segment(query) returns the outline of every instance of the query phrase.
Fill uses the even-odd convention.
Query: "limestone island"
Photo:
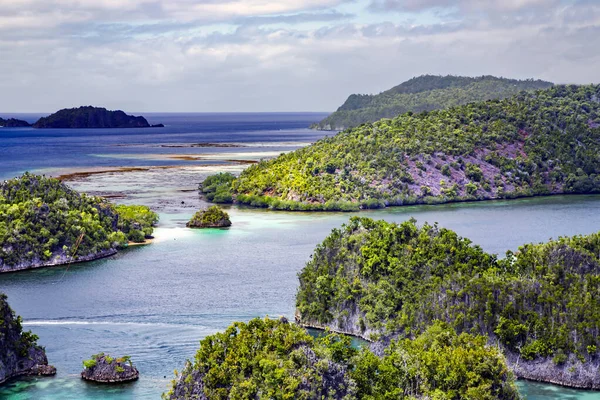
[[[129,356],[125,356],[120,358],[115,358],[100,352],[99,354],[93,355],[91,359],[83,361],[84,370],[81,373],[82,379],[101,383],[120,383],[133,381],[139,379],[139,372],[132,363]]]
[[[463,333],[459,335],[444,323],[436,323],[413,340],[398,340],[382,358],[367,349],[359,350],[352,346],[350,337],[330,334],[315,339],[300,326],[290,323],[284,318],[277,320],[256,318],[246,323],[236,322],[223,332],[209,336],[202,340],[193,362],[188,362],[163,398],[172,400],[197,399],[317,399],[338,400],[361,399],[487,399],[518,400],[519,396],[513,376],[506,367],[506,362],[495,346],[487,346],[485,337]]]
[[[162,124],[150,125],[144,117],[140,116],[131,116],[120,110],[113,111],[98,107],[88,106],[83,106],[78,108],[62,109],[53,114],[39,119],[32,127],[43,129],[50,128],[73,129],[104,128],[135,128],[158,127],[165,127]]]
[[[14,312],[7,303],[7,296],[0,292],[0,384],[12,378],[20,376],[45,375],[56,375],[56,368],[48,364],[48,360],[46,356],[44,348],[37,344],[38,336],[28,331],[23,333],[21,322],[21,317],[15,316]]]
[[[228,213],[224,211],[218,206],[212,206],[205,210],[201,210],[195,213],[191,220],[186,224],[187,227],[192,228],[222,228],[231,226],[231,222]]]
[[[25,173],[23,176],[0,183],[0,273],[93,260],[115,254],[120,249],[127,247],[130,242],[144,242],[146,238],[150,238],[155,224],[158,220],[158,215],[145,206],[127,205],[114,205],[103,198],[79,193],[57,179]]]
[[[26,121],[13,118],[5,119],[4,119],[0,117],[0,127],[14,128],[15,127],[29,127],[32,125]]]
[[[318,328],[361,337],[373,343],[371,349],[379,356],[386,354],[397,340],[412,340],[440,321],[461,335],[470,334],[481,335],[487,344],[502,353],[511,372],[518,378],[556,384],[575,388],[600,390],[600,356],[600,304],[598,293],[600,278],[600,233],[584,236],[564,237],[544,243],[522,245],[517,252],[508,251],[504,258],[489,254],[449,229],[427,224],[417,227],[415,219],[398,224],[354,217],[340,229],[335,229],[317,248],[304,269],[299,273],[300,287],[298,291],[296,321],[300,326]]]

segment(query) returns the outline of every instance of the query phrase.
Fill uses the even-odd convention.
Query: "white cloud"
[[[216,2],[176,0],[150,3],[146,0],[102,1],[50,0],[43,2],[28,0],[0,0],[0,30],[12,23],[12,28],[0,31],[0,65],[0,111],[53,111],[61,107],[92,104],[135,111],[237,111],[334,110],[351,92],[371,93],[384,90],[414,76],[426,73],[472,75],[492,74],[520,78],[534,77],[559,82],[587,83],[600,80],[600,73],[596,67],[600,61],[600,6],[593,2],[561,3],[538,12],[539,0],[510,0],[506,2],[488,2],[484,15],[473,0],[427,0],[420,5],[461,4],[446,23],[428,24],[415,19],[407,20],[395,13],[376,13],[363,20],[361,15],[341,18],[337,0],[315,0],[270,2],[258,0]],[[363,22],[372,18],[380,15],[381,23]],[[232,18],[229,24],[205,25]],[[366,0],[362,4],[365,11],[370,3]]]

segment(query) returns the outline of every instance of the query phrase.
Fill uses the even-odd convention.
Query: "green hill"
[[[315,399],[364,400],[387,399],[489,399],[516,400],[520,398],[514,384],[514,377],[508,370],[505,361],[496,348],[486,345],[486,338],[465,334],[458,335],[444,324],[437,323],[414,340],[401,340],[393,343],[381,359],[367,349],[360,351],[351,347],[349,338],[335,335],[314,339],[301,328],[284,320],[254,319],[247,323],[235,323],[224,332],[209,336],[203,340],[193,362],[188,362],[163,399],[291,399],[308,400]]]
[[[544,89],[551,87],[552,83],[539,80],[520,80],[501,78],[491,76],[471,77],[426,75],[413,78],[393,88],[376,95],[368,95],[352,94],[338,110],[320,122],[311,127],[324,130],[340,130],[345,129],[384,118],[391,118],[410,111],[415,112],[429,111],[447,108],[468,103],[508,97],[517,94],[521,91]]]
[[[212,200],[234,201],[255,206],[294,210],[351,210],[399,205],[491,199],[567,193],[596,193],[600,191],[600,86],[558,86],[532,93],[523,92],[511,98],[469,104],[448,109],[416,114],[410,113],[353,128],[320,140],[309,146],[251,166],[236,179],[225,176],[213,177],[209,189]]]
[[[120,248],[126,246],[128,241],[141,242],[152,234],[153,228],[159,217],[145,206],[114,205],[102,198],[78,193],[56,179],[26,173],[21,177],[6,181],[0,185],[0,272],[7,272],[38,267],[63,264],[75,261],[85,261],[113,254]]]
[[[600,233],[559,239],[540,244],[523,245],[517,253],[507,252],[505,259],[498,259],[450,230],[426,224],[419,228],[414,220],[398,224],[355,217],[340,229],[335,229],[317,248],[311,259],[299,275],[300,287],[297,296],[297,321],[302,325],[329,329],[385,342],[394,337],[412,337],[424,331],[436,320],[444,321],[457,331],[486,335],[490,342],[503,350],[511,367],[519,377],[583,388],[600,389],[598,346],[600,346]]]

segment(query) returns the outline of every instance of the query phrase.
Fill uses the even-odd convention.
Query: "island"
[[[358,126],[364,123],[372,123],[383,118],[392,118],[407,112],[421,112],[448,108],[473,102],[504,98],[515,95],[522,91],[530,91],[550,88],[553,84],[549,82],[531,79],[525,80],[520,80],[501,78],[490,76],[475,77],[422,75],[409,80],[377,95],[370,95],[352,94],[338,110],[320,122],[312,125],[311,128],[322,130],[341,130]]]
[[[373,343],[373,347],[382,350],[395,341],[414,338],[439,321],[458,332],[486,336],[487,343],[503,353],[511,370],[520,378],[584,389],[600,390],[599,326],[600,304],[597,287],[600,282],[600,233],[584,236],[564,237],[544,243],[523,245],[516,253],[508,251],[503,259],[488,253],[450,230],[427,224],[418,227],[414,219],[399,224],[354,217],[346,225],[334,230],[319,246],[299,276],[296,319],[299,325],[359,336]]]
[[[46,117],[42,117],[37,122],[33,124],[34,128],[44,129],[49,128],[73,129],[104,128],[135,128],[158,127],[163,127],[163,124],[150,125],[144,117],[140,116],[131,116],[120,110],[113,111],[98,107],[88,106],[83,106],[77,108],[63,109]]]
[[[262,398],[285,399],[357,399],[471,398],[515,400],[520,398],[514,383],[514,377],[508,370],[504,359],[495,347],[487,345],[484,337],[465,334],[457,334],[445,324],[437,323],[413,340],[397,340],[383,357],[379,357],[367,349],[360,351],[352,346],[349,337],[332,334],[315,339],[299,326],[290,323],[284,318],[277,320],[256,318],[246,323],[236,322],[223,332],[202,339],[193,363],[188,361],[183,370],[173,381],[171,390],[162,397],[166,399],[217,399],[238,398],[249,399]]]
[[[139,371],[133,365],[129,356],[114,358],[109,355],[100,352],[99,354],[93,355],[91,359],[83,361],[84,370],[81,372],[81,376],[84,380],[102,383],[120,383],[133,381],[139,379]]]
[[[29,127],[32,125],[26,121],[13,118],[5,119],[4,119],[0,117],[0,127],[5,127],[9,128],[18,127]]]
[[[0,272],[7,272],[88,261],[115,254],[118,250],[127,247],[129,242],[142,242],[151,236],[154,226],[158,220],[158,215],[145,206],[127,205],[114,205],[103,198],[79,193],[69,187],[57,179],[26,173],[22,176],[0,183]]]
[[[56,368],[48,364],[44,348],[37,344],[38,336],[28,331],[24,332],[22,329],[22,320],[20,316],[15,316],[14,312],[7,303],[7,297],[4,293],[0,293],[0,384],[5,382],[10,379],[20,376],[43,375],[56,375]]]
[[[311,145],[250,166],[234,179],[221,176],[204,187],[215,187],[213,202],[235,202],[252,206],[283,210],[314,211],[345,211],[417,204],[428,204],[562,194],[600,193],[600,164],[597,157],[600,151],[600,85],[574,86],[557,85],[545,90],[526,92],[501,100],[493,100],[416,114],[409,112],[396,117],[362,125],[322,139]]]
[[[212,206],[207,209],[196,212],[188,223],[185,225],[190,228],[221,228],[228,227],[232,225],[228,213],[224,211],[218,206]]]

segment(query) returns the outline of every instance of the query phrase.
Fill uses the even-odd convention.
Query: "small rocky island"
[[[231,226],[231,222],[228,213],[224,211],[218,206],[212,206],[205,210],[201,210],[195,213],[191,220],[186,224],[187,227],[192,228],[222,228]]]
[[[12,378],[19,376],[46,375],[56,375],[56,368],[48,364],[44,348],[37,344],[38,337],[29,331],[23,332],[20,317],[15,316],[14,312],[7,303],[7,296],[0,292],[0,384]]]
[[[13,118],[5,119],[4,119],[0,117],[0,127],[5,127],[9,128],[18,127],[30,127],[31,125],[26,121]]]
[[[48,116],[40,118],[32,127],[44,129],[49,128],[74,129],[99,128],[135,128],[158,127],[165,126],[161,124],[155,125],[150,125],[144,117],[129,115],[120,110],[112,111],[105,108],[89,106],[83,106],[78,108],[62,109]]]
[[[124,356],[120,358],[115,358],[100,352],[99,354],[93,355],[91,359],[83,361],[84,369],[81,374],[82,379],[102,383],[119,383],[133,381],[139,379],[139,372],[132,363],[129,356]]]

